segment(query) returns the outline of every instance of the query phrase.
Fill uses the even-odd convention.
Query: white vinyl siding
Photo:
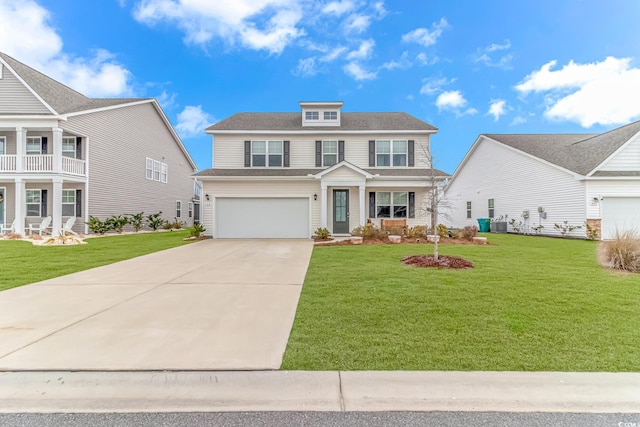
[[[42,191],[39,189],[26,189],[26,216],[31,217],[40,217],[41,215]]]
[[[613,157],[603,164],[599,169],[603,171],[640,171],[640,133],[632,137],[625,147]]]
[[[483,137],[480,141],[466,163],[445,189],[447,204],[452,208],[447,210],[450,217],[447,225],[462,227],[466,225],[477,225],[477,218],[485,216],[476,208],[487,206],[487,199],[493,199],[496,207],[495,216],[508,215],[508,221],[513,219],[524,224],[523,230],[530,233],[533,226],[544,225],[543,234],[558,234],[553,225],[567,220],[572,225],[583,225],[586,218],[585,184],[570,173],[530,157],[520,152]],[[475,208],[471,219],[467,219],[464,204],[470,201]],[[546,220],[538,215],[538,207],[543,207],[547,214]],[[578,237],[584,236],[584,229],[577,229],[570,235]],[[522,218],[523,211],[529,211],[529,219]]]
[[[62,217],[76,216],[76,190],[62,190]]]
[[[2,97],[0,97],[0,114],[7,114],[11,115],[18,114],[43,114],[50,115],[51,113],[39,99],[35,96],[31,92],[15,75],[6,68],[3,67],[3,77],[0,81],[0,93],[2,93]]]

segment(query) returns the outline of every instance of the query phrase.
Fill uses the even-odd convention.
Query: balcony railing
[[[23,158],[23,171],[26,173],[53,173],[53,155],[49,154],[43,155],[25,155]],[[62,156],[62,173],[71,175],[82,176],[86,176],[86,164],[85,160],[66,157]],[[0,155],[0,173],[5,172],[17,172],[17,155]]]

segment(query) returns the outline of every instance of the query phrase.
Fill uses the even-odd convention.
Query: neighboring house
[[[600,134],[502,135],[480,135],[462,161],[445,189],[446,197],[452,207],[452,225],[459,226],[475,223],[477,218],[505,216],[523,224],[523,232],[533,232],[533,227],[543,225],[542,234],[558,234],[553,225],[567,223],[581,227],[570,234],[577,237],[585,237],[585,223],[600,231],[603,239],[613,238],[617,230],[640,229],[640,121]]]
[[[87,232],[85,224],[90,215],[103,219],[112,215],[137,213],[143,210],[146,214],[162,211],[165,218],[173,220],[174,216],[190,225],[197,210],[194,204],[194,180],[192,175],[197,168],[155,99],[101,99],[89,98],[52,79],[5,54],[0,53],[0,198],[0,223],[8,225],[16,221],[16,231],[22,235],[29,224],[39,224],[47,215],[52,217],[52,231],[55,235],[70,216],[76,217],[75,232]]]
[[[382,218],[405,219],[408,226],[428,224],[429,215],[426,209],[433,182],[441,187],[448,174],[430,169],[429,154],[430,135],[437,133],[436,128],[406,113],[357,113],[341,112],[342,102],[300,102],[301,112],[287,113],[238,113],[208,128],[206,132],[213,136],[213,168],[202,171],[195,176],[203,182],[203,222],[208,234],[218,238],[310,238],[318,227],[327,227],[333,235],[348,235],[351,230],[370,221],[379,225]]]

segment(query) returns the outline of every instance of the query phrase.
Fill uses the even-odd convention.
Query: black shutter
[[[315,141],[316,145],[316,167],[322,167],[322,141],[317,140]]]
[[[408,195],[409,202],[408,211],[408,217],[411,218],[415,218],[415,192],[409,192]]]
[[[76,159],[81,159],[82,157],[82,138],[80,137],[76,137]]]
[[[78,217],[82,217],[82,190],[78,189],[76,191],[76,209],[75,216]]]
[[[369,192],[369,217],[372,218],[376,218],[376,199],[375,192]]]
[[[41,190],[41,217],[46,217],[47,215],[47,191],[48,190],[45,189]]]
[[[47,154],[48,150],[48,142],[47,137],[42,137],[41,140],[41,148],[42,154]]]
[[[341,162],[345,160],[345,151],[344,153],[345,144],[344,140],[339,140],[338,143],[338,162]]]
[[[244,159],[245,167],[251,167],[251,141],[245,141],[245,148]]]
[[[375,167],[375,140],[369,140],[369,167]]]
[[[408,143],[408,165],[409,167],[413,167],[414,165],[414,140],[409,140]]]
[[[290,165],[290,141],[283,141],[283,166],[285,167],[289,167]]]

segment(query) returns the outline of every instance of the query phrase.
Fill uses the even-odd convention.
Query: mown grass
[[[488,240],[496,246],[470,246],[440,245],[440,253],[461,256],[474,262],[475,268],[468,270],[438,270],[407,267],[401,263],[401,258],[408,254],[431,253],[432,245],[402,245],[315,247],[281,369],[324,370],[435,370],[546,371],[640,371],[640,276],[616,273],[603,269],[596,262],[596,242],[507,235],[490,234]]]
[[[147,233],[86,239],[87,245],[65,246],[35,246],[26,241],[0,240],[0,291],[47,279],[96,267],[182,245],[189,242],[182,239],[188,236],[187,230],[169,232]]]

